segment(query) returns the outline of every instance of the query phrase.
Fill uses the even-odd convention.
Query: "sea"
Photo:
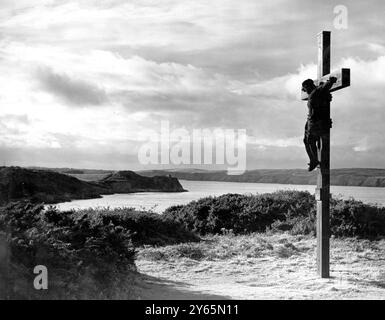
[[[198,199],[210,196],[217,196],[229,193],[248,194],[259,194],[272,192],[280,190],[293,190],[308,191],[314,195],[315,185],[299,185],[281,184],[259,183],[220,182],[212,181],[201,181],[179,180],[182,185],[188,192],[177,193],[161,192],[149,192],[121,194],[106,195],[99,199],[74,200],[70,202],[60,203],[56,205],[60,210],[93,208],[104,207],[115,208],[130,207],[139,210],[156,212],[162,214],[166,208],[175,205],[182,205]],[[333,196],[345,199],[353,198],[364,202],[381,206],[385,206],[385,188],[349,186],[331,186],[331,192]]]

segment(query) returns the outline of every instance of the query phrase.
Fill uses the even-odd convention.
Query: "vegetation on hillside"
[[[278,192],[255,195],[228,194],[217,197],[209,197],[194,201],[186,205],[174,206],[167,209],[163,215],[167,218],[179,222],[184,225],[186,229],[203,235],[208,234],[219,234],[226,230],[231,230],[236,234],[242,234],[254,232],[262,232],[266,230],[281,231],[287,231],[293,234],[316,234],[316,202],[314,196],[306,191],[278,191]],[[331,198],[331,233],[336,236],[349,236],[372,237],[385,235],[385,208],[363,203],[354,199],[346,200]]]
[[[24,202],[11,204],[0,209],[0,236],[4,241],[0,245],[1,264],[0,269],[0,294],[9,299],[84,299],[134,298],[130,289],[134,278],[136,246],[140,244],[171,244],[186,241],[194,241],[199,239],[189,232],[183,230],[176,222],[167,220],[156,214],[137,212],[132,209],[121,209],[111,210],[105,209],[61,212],[51,206],[45,210],[43,206]],[[38,265],[45,265],[49,272],[49,290],[36,291],[33,286],[33,268]],[[6,251],[10,252],[7,259]]]
[[[153,212],[145,212],[137,211],[132,208],[117,208],[113,209],[107,208],[101,208],[91,209],[92,208],[69,212],[77,219],[88,219],[94,225],[104,225],[109,223],[130,231],[132,241],[135,246],[144,245],[164,245],[173,244],[190,241],[198,241],[199,237],[192,232],[187,230],[178,222]],[[51,208],[52,211],[59,213],[56,209]]]

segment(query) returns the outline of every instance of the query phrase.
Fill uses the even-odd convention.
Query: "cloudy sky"
[[[384,0],[360,1],[256,0],[77,0],[0,0],[0,165],[8,165],[119,169],[147,169],[138,162],[138,151],[143,142],[143,132],[148,128],[160,131],[160,121],[168,119],[171,128],[198,129],[247,129],[247,168],[305,168],[307,160],[302,141],[307,106],[299,97],[300,84],[304,79],[316,76],[316,34],[323,29],[332,31],[332,69],[351,67],[352,86],[333,95],[332,167],[385,167],[385,147],[384,143],[385,115],[384,95],[385,82]],[[348,8],[348,29],[336,29],[333,24],[335,18],[334,7],[341,4]]]

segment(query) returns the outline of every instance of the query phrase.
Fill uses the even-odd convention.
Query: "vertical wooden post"
[[[6,234],[2,233],[0,233],[0,300],[4,300],[8,298],[9,290],[9,261],[9,248],[7,243]]]
[[[317,208],[317,273],[323,278],[328,278],[330,273],[329,266],[330,242],[329,244],[330,231],[329,221],[330,201],[330,128],[328,127],[327,131],[321,138],[318,156],[321,163],[318,171],[316,192]],[[330,59],[331,31],[323,31],[318,34],[318,79],[330,73]],[[330,117],[330,102],[326,106],[329,119]]]

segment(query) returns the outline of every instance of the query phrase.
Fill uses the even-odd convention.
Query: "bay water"
[[[60,210],[77,209],[104,207],[116,208],[121,207],[132,207],[141,210],[147,211],[151,210],[157,213],[161,213],[167,208],[174,205],[188,204],[191,201],[210,196],[217,196],[229,193],[248,194],[257,194],[273,192],[279,190],[295,190],[308,191],[314,195],[315,185],[301,185],[256,183],[223,182],[211,181],[197,181],[179,180],[182,185],[188,192],[177,193],[161,192],[151,192],[120,194],[106,195],[101,198],[96,199],[78,200],[62,203],[56,205]],[[331,186],[331,193],[336,197],[347,199],[351,197],[364,202],[385,206],[385,188],[346,186]]]

